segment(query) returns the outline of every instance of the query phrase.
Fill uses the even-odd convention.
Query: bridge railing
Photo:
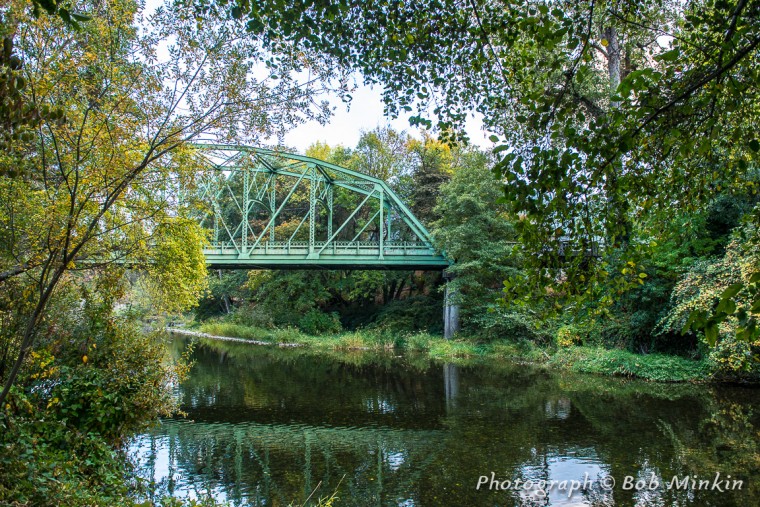
[[[261,242],[254,249],[249,246],[243,247],[240,242],[226,241],[222,242],[213,242],[203,250],[206,255],[237,255],[241,254],[254,255],[308,255],[314,252],[319,252],[321,256],[341,255],[380,256],[380,243],[376,241],[352,241],[315,242],[311,249],[308,241],[291,241]],[[382,247],[382,256],[409,256],[436,255],[435,249],[422,242],[385,242]]]

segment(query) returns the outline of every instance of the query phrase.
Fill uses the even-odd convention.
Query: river
[[[654,383],[553,372],[523,365],[498,363],[440,364],[415,356],[378,355],[369,353],[317,355],[303,349],[284,349],[206,340],[196,343],[192,356],[195,362],[188,379],[177,390],[185,416],[164,420],[156,429],[135,438],[129,451],[155,498],[167,495],[201,498],[209,495],[235,506],[316,505],[318,499],[336,495],[334,506],[493,506],[497,505],[738,506],[760,505],[760,401],[757,388]],[[189,342],[178,338],[170,343],[178,355]]]

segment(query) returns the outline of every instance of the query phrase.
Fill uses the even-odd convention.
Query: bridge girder
[[[211,231],[211,242],[203,251],[210,267],[222,269],[416,269],[441,270],[447,268],[451,262],[434,249],[429,233],[385,181],[314,158],[247,146],[198,143],[193,146],[203,168],[196,190],[179,195],[182,200],[194,199],[201,204],[200,223]]]

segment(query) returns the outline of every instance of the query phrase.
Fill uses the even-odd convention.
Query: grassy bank
[[[367,331],[358,331],[322,336],[310,336],[294,328],[278,329],[263,329],[222,322],[200,324],[195,330],[212,336],[229,337],[281,345],[285,344],[305,346],[318,351],[346,351],[357,350],[380,351],[408,351],[423,354],[434,360],[456,362],[477,359],[507,360],[543,365],[549,368],[585,373],[618,376],[665,382],[691,382],[711,380],[711,365],[707,360],[696,361],[676,356],[657,354],[640,355],[625,351],[583,346],[573,346],[564,348],[540,347],[530,342],[516,342],[505,340],[483,343],[475,339],[462,338],[453,340],[446,340],[439,336],[423,333],[393,335]]]

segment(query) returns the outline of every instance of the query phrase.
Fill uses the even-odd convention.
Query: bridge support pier
[[[456,291],[451,288],[451,281],[455,278],[453,274],[444,271],[443,276],[446,284],[445,288],[443,316],[444,322],[444,339],[451,339],[459,330],[460,325],[459,318],[459,305],[454,302]]]

